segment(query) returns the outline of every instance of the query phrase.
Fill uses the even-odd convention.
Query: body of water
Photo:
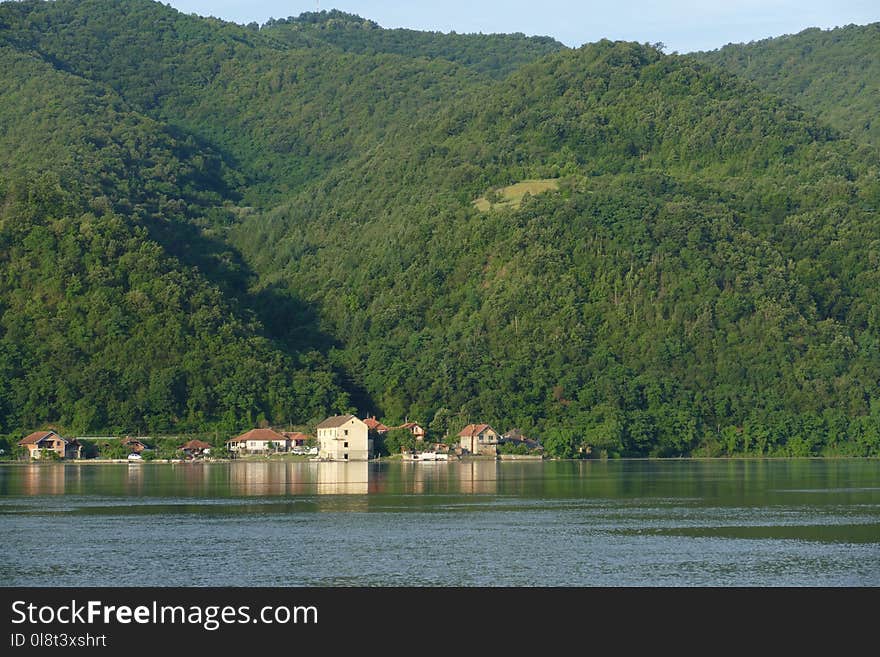
[[[880,461],[869,459],[797,460],[650,460],[531,462],[368,463],[255,462],[154,464],[17,464],[0,467],[0,534],[6,558],[0,564],[0,583],[5,586],[876,586],[880,585]]]

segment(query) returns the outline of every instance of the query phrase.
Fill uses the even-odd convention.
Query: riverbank
[[[820,455],[816,456],[763,456],[753,455],[717,456],[643,457],[623,457],[579,459],[570,459],[524,455],[501,455],[497,457],[473,455],[451,457],[448,462],[532,462],[555,463],[563,462],[582,463],[644,462],[700,462],[779,461],[783,462],[812,461],[880,461],[880,456]],[[378,457],[367,461],[320,461],[311,456],[289,455],[253,456],[237,458],[153,459],[149,460],[105,459],[95,458],[89,459],[43,460],[38,459],[26,460],[0,460],[0,467],[5,466],[39,465],[45,466],[71,464],[80,465],[121,465],[232,463],[279,463],[283,462],[300,463],[419,463],[402,459],[400,455]]]

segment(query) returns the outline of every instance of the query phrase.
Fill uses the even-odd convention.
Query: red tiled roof
[[[491,429],[490,425],[486,424],[470,424],[465,427],[458,435],[460,437],[472,437],[478,435],[487,429]]]
[[[260,429],[253,429],[231,440],[226,443],[237,442],[252,440],[253,441],[278,442],[282,442],[285,440],[285,436],[271,429],[264,428]]]
[[[388,431],[390,428],[380,422],[374,417],[370,417],[363,420],[363,421],[368,427],[368,429],[375,431]]]
[[[283,435],[290,440],[295,441],[304,441],[309,439],[309,436],[300,432],[283,432]]]
[[[51,435],[59,435],[53,431],[38,431],[30,434],[20,441],[18,445],[38,444],[42,440],[47,437]],[[62,436],[57,436],[60,438]]]
[[[189,441],[180,447],[179,449],[192,449],[190,450],[198,449],[202,450],[211,448],[213,446],[206,442],[194,439]]]

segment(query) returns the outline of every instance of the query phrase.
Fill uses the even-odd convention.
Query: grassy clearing
[[[473,201],[474,206],[479,210],[484,212],[495,209],[511,208],[515,209],[520,207],[522,200],[526,194],[534,195],[559,189],[559,179],[535,179],[531,180],[524,180],[503,188],[492,190],[485,196]]]

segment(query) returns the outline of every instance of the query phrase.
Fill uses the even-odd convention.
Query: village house
[[[64,438],[54,430],[31,433],[19,442],[18,445],[27,448],[30,459],[42,459],[46,453],[52,452],[62,459],[80,459],[82,447],[75,438],[71,439]]]
[[[497,447],[499,440],[499,435],[489,424],[468,424],[458,435],[460,442],[460,447],[463,452],[475,455],[495,455],[497,452]]]
[[[227,450],[233,454],[244,454],[247,450],[247,438],[236,437],[227,440],[225,443]]]
[[[535,452],[543,452],[543,446],[540,441],[531,439],[527,437],[518,429],[512,429],[503,435],[499,441],[500,444],[508,444],[516,446],[523,445],[530,451]]]
[[[424,441],[426,434],[425,429],[418,424],[414,422],[407,422],[402,425],[398,427],[393,427],[396,429],[405,429],[409,431],[414,436],[416,441],[420,442]]]
[[[184,452],[187,457],[194,458],[210,453],[212,445],[206,442],[194,439],[177,448]]]
[[[145,450],[150,449],[148,445],[140,439],[131,437],[126,437],[121,440],[121,445],[128,448],[133,453],[141,453]]]
[[[383,435],[389,431],[389,427],[378,421],[374,416],[366,418],[362,421],[367,425],[369,431],[374,433],[378,435]]]
[[[350,461],[365,461],[371,457],[373,449],[373,442],[369,437],[369,432],[367,424],[353,415],[333,416],[317,425],[317,437],[319,448],[319,458],[327,460]]]
[[[229,451],[235,453],[254,453],[287,452],[290,446],[290,440],[286,435],[267,428],[253,429],[237,437],[226,441]]]
[[[310,438],[309,436],[300,432],[282,432],[283,435],[288,439],[290,448],[292,449],[296,447],[304,447],[306,443]]]

